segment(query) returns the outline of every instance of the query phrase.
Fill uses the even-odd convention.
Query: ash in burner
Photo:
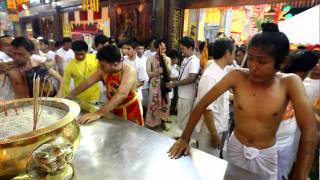
[[[25,133],[31,132],[33,129],[33,106],[31,105],[29,106],[24,106],[18,109],[18,116],[16,113],[15,109],[11,108],[7,110],[8,115],[6,116],[4,112],[0,112],[0,142],[5,140],[12,136],[16,136]],[[44,105],[41,114],[40,118],[37,125],[37,129],[45,128],[46,127],[52,124],[53,124],[65,116],[68,113],[64,110]]]

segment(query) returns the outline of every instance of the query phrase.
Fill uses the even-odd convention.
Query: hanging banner
[[[71,37],[71,26],[69,24],[65,24],[64,26],[63,24],[63,36],[66,37]]]
[[[16,0],[7,0],[7,9],[12,10],[18,9],[17,8]]]

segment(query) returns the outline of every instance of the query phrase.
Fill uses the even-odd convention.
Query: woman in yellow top
[[[97,59],[95,54],[87,54],[88,46],[86,42],[82,40],[77,40],[72,43],[72,49],[75,54],[75,58],[73,59],[66,65],[64,75],[64,81],[63,92],[65,97],[70,91],[70,82],[73,78],[75,88],[82,83],[88,78],[95,72],[99,69],[99,63]],[[98,82],[77,96],[75,100],[79,103],[82,109],[83,109],[91,112],[95,110],[91,108],[89,103],[98,101],[100,97],[100,86]]]

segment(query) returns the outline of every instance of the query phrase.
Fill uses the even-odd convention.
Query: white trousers
[[[180,129],[184,130],[189,119],[189,117],[192,111],[193,106],[193,102],[194,100],[187,99],[181,98],[179,96],[177,106],[177,124]]]
[[[226,157],[228,161],[229,162],[237,166],[241,167],[250,171],[257,174],[264,176],[266,180],[276,180],[277,178],[277,164],[278,160],[277,149],[276,145],[273,146],[269,148],[263,149],[257,149],[252,147],[248,147],[244,145],[238,140],[234,134],[233,132],[229,139],[227,146],[227,152]]]

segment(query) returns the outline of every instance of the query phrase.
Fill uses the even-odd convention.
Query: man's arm
[[[68,63],[65,69],[65,71],[63,75],[63,95],[64,97],[68,95],[70,93],[70,89],[71,73],[71,68],[69,64],[71,63]]]
[[[201,100],[195,107],[192,112],[188,121],[186,128],[185,128],[181,137],[170,149],[168,153],[169,153],[171,158],[178,158],[181,154],[183,151],[186,155],[188,152],[188,143],[189,141],[194,128],[198,122],[200,118],[207,106],[217,99],[219,96],[229,89],[235,87],[236,83],[241,75],[241,72],[236,70],[229,73],[210,90]]]
[[[58,55],[55,55],[55,59],[58,71],[59,72],[62,77],[64,73],[63,68],[63,62],[62,58]]]
[[[295,164],[293,171],[293,179],[299,179],[303,180],[307,179],[313,163],[315,159],[316,148],[317,146],[318,140],[317,127],[315,118],[311,105],[308,101],[301,79],[297,76],[293,75],[286,78],[286,86],[291,103],[292,102],[294,109],[297,123],[301,131],[301,134],[297,158],[297,162]]]
[[[213,112],[210,110],[206,110],[203,114],[205,123],[211,135],[213,142],[210,143],[215,147],[213,148],[218,148],[218,147],[220,144],[220,138],[218,134],[214,123],[214,119]]]
[[[67,95],[67,98],[73,99],[81,93],[90,87],[94,84],[101,80],[101,78],[103,74],[102,70],[98,69],[100,70],[98,70],[86,80],[78,86]]]
[[[49,75],[53,77],[58,80],[58,84],[59,82],[58,87],[60,88],[58,88],[56,97],[60,97],[62,96],[63,80],[63,79],[59,73],[52,68],[51,67],[48,71]]]
[[[159,74],[159,72],[155,72],[153,68],[152,67],[153,56],[152,56],[148,58],[146,64],[146,71],[149,78],[150,79],[154,78],[155,76]]]
[[[121,104],[123,101],[128,95],[131,89],[135,86],[136,86],[136,71],[130,66],[125,67],[130,69],[127,70],[127,72],[124,72],[118,91],[115,96],[112,97],[111,100],[106,103],[101,109],[96,112],[92,113],[89,113],[81,117],[78,121],[80,123],[87,123],[95,120],[98,119],[105,114],[111,111]]]
[[[190,84],[196,81],[197,77],[198,74],[192,73],[190,73],[188,77],[188,78],[178,81],[173,82],[174,87],[183,86],[189,84]]]

